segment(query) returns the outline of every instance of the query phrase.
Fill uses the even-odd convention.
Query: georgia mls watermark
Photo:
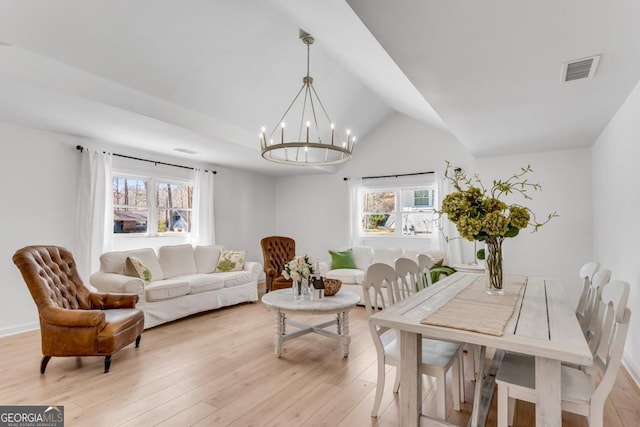
[[[64,406],[0,406],[0,427],[64,427]]]

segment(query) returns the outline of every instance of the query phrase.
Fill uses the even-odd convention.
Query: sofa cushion
[[[373,263],[384,263],[395,267],[395,260],[400,257],[402,257],[404,252],[402,248],[376,248],[374,251]]]
[[[114,252],[110,252],[100,255],[101,269],[104,272],[125,275],[125,265],[127,257],[132,256],[137,258],[150,270],[153,280],[160,280],[165,279],[157,256],[153,249],[148,248],[134,250]]]
[[[196,246],[194,253],[197,273],[205,274],[215,272],[220,256],[221,252],[225,247],[218,245],[213,245],[211,246]]]
[[[242,271],[244,266],[246,251],[222,250],[218,264],[216,268],[216,273],[219,272]]]
[[[219,276],[223,280],[225,288],[231,288],[235,286],[242,285],[251,282],[253,279],[252,273],[243,269],[242,271],[234,271],[230,272],[216,273],[215,276]]]
[[[127,276],[140,278],[148,282],[152,280],[152,275],[150,271],[142,262],[139,258],[132,256],[128,256],[125,261],[125,275]]]
[[[354,259],[357,269],[365,271],[368,267],[370,265],[373,263],[374,251],[372,247],[364,246],[354,246],[350,249],[352,249]]]
[[[185,245],[164,246],[159,249],[159,261],[165,278],[171,278],[179,276],[187,275],[196,273],[196,266],[193,247],[189,244],[183,244]]]
[[[189,283],[190,287],[189,294],[195,294],[215,290],[222,289],[224,286],[224,278],[219,274],[194,274],[192,275],[181,276],[180,279],[184,280]]]
[[[363,282],[365,274],[364,271],[357,269],[335,269],[337,270],[332,270],[327,273],[326,277],[332,279],[336,279],[341,280],[345,284],[360,284]]]
[[[335,251],[329,250],[331,257],[331,270],[340,269],[357,269],[353,256],[352,248],[344,251]]]
[[[151,302],[169,299],[188,294],[190,290],[190,286],[188,282],[180,278],[168,279],[158,281],[154,281],[145,286],[145,296],[147,301]]]

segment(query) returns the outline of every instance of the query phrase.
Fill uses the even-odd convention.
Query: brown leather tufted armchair
[[[28,246],[17,251],[13,257],[13,262],[20,270],[38,309],[41,327],[42,357],[40,370],[43,375],[47,365],[52,356],[105,356],[104,373],[109,372],[111,355],[134,341],[137,349],[144,326],[144,317],[143,312],[135,308],[139,296],[132,294],[116,294],[94,293],[84,286],[76,270],[76,265],[71,253],[64,248],[55,246]]]
[[[292,280],[285,279],[281,274],[285,264],[295,258],[295,240],[288,237],[276,236],[262,238],[261,243],[264,260],[264,269],[266,276],[266,286],[267,292],[274,290],[288,288],[292,287]]]

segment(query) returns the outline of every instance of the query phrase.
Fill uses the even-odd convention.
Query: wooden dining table
[[[410,427],[424,425],[448,425],[445,420],[439,420],[422,414],[422,387],[420,370],[422,337],[438,339],[470,344],[479,350],[479,368],[476,380],[472,415],[469,425],[478,426],[479,414],[483,410],[481,401],[485,352],[487,347],[530,355],[535,358],[535,380],[537,397],[536,412],[536,426],[561,426],[561,362],[583,365],[592,365],[592,356],[575,314],[560,281],[552,278],[524,277],[512,315],[508,320],[501,335],[494,335],[470,330],[420,323],[456,297],[460,292],[484,280],[484,274],[458,272],[412,295],[401,302],[371,316],[368,320],[376,325],[394,328],[400,331],[401,349],[400,380],[400,427]],[[474,317],[473,309],[469,309],[468,316]],[[490,405],[490,397],[483,402]],[[487,313],[476,313],[479,318]],[[501,296],[495,296],[497,302]]]

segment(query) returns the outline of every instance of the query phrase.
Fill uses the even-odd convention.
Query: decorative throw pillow
[[[335,251],[329,250],[332,259],[331,266],[331,270],[340,269],[357,269],[353,256],[352,248],[345,251]]]
[[[216,272],[222,272],[239,271],[243,270],[244,266],[246,251],[244,250],[239,251],[229,250],[222,250],[219,260],[217,265]]]
[[[137,277],[142,279],[148,282],[152,280],[152,275],[150,271],[142,262],[139,258],[130,256],[126,258],[125,265],[125,275],[133,277]]]

